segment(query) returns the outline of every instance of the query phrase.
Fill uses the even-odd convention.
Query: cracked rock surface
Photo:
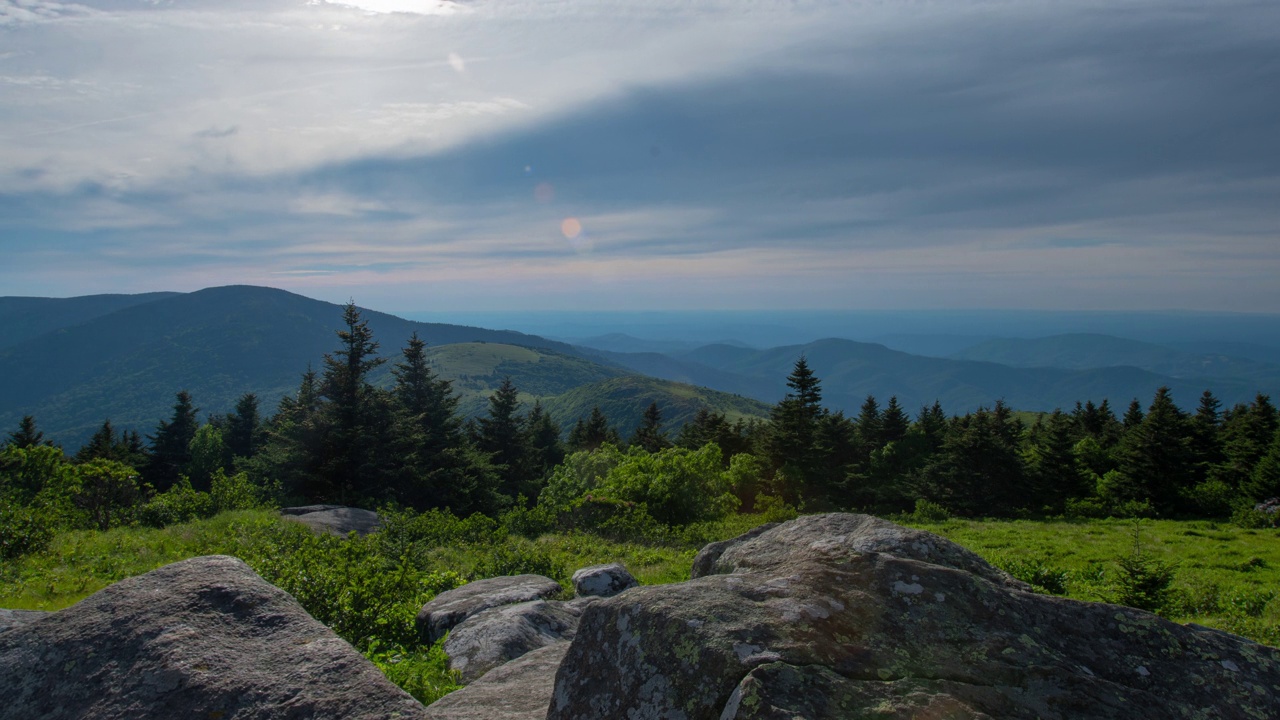
[[[94,719],[201,718],[219,719],[386,718],[422,718],[424,707],[390,681],[357,651],[312,617],[288,594],[264,581],[240,560],[222,555],[185,560],[117,583],[64,610],[39,617],[0,632],[0,718]]]
[[[605,717],[677,720],[755,720],[791,718],[999,718],[1061,720],[1084,718],[1273,718],[1280,703],[1280,651],[1225,633],[1176,624],[1149,613],[1117,606],[1039,595],[958,545],[936,536],[863,515],[833,514],[805,517],[706,548],[694,563],[694,579],[674,585],[641,587],[589,605],[557,674],[547,720],[594,720]]]

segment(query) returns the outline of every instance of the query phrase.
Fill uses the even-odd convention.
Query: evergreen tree
[[[822,395],[819,381],[809,367],[805,356],[800,356],[786,382],[791,391],[771,411],[771,433],[768,440],[767,451],[771,466],[793,487],[783,488],[789,500],[796,500],[805,488],[816,481],[822,464],[817,443],[820,419],[826,413],[821,404]]]
[[[717,413],[703,407],[697,410],[693,419],[682,427],[677,436],[676,445],[688,449],[697,450],[709,443],[714,443],[721,448],[723,460],[728,468],[728,463],[734,455],[752,452],[755,442],[755,436],[766,432],[760,424],[751,425],[743,420],[730,424],[724,413]]]
[[[1015,426],[1007,418],[1010,412],[998,403],[996,409],[990,411],[982,408],[969,415],[950,421],[942,446],[921,474],[927,497],[962,515],[998,515],[1024,508],[1027,499],[1025,467],[1016,440],[1010,442]]]
[[[523,494],[529,499],[536,494],[529,469],[531,450],[527,443],[523,417],[518,414],[520,403],[517,389],[508,376],[489,398],[489,410],[487,415],[478,419],[473,440],[478,450],[489,455],[500,478],[499,492],[511,501]]]
[[[868,458],[863,456],[857,425],[840,412],[824,414],[819,418],[815,450],[817,459],[821,463],[811,481],[809,496],[816,506],[830,508],[847,508],[860,497],[857,487],[868,465]]]
[[[197,414],[199,410],[195,408],[190,395],[185,389],[177,393],[171,420],[160,422],[154,435],[150,436],[151,450],[147,462],[142,471],[143,479],[159,491],[166,491],[186,472],[190,457],[189,447],[198,427]]]
[[[42,445],[53,445],[52,441],[46,441],[42,432],[37,429],[35,419],[32,415],[24,415],[19,424],[18,429],[10,434],[7,445],[18,448],[27,448]]]
[[[662,429],[662,419],[660,410],[656,402],[651,402],[644,412],[641,425],[637,429],[631,439],[629,445],[643,448],[646,452],[655,453],[672,446]]]
[[[1220,433],[1221,405],[1211,391],[1205,389],[1196,412],[1191,418],[1190,431],[1190,454],[1194,467],[1194,482],[1199,483],[1208,478],[1213,468],[1221,464],[1225,459]]]
[[[526,423],[527,443],[532,452],[533,476],[537,478],[540,484],[550,471],[563,462],[566,453],[564,445],[561,441],[559,428],[536,400],[535,405],[528,415]]]
[[[285,503],[303,504],[323,498],[324,492],[320,479],[324,438],[326,434],[325,421],[322,414],[323,400],[320,395],[318,374],[309,367],[302,375],[296,395],[281,398],[277,413],[267,424],[264,441],[258,452],[244,464],[253,479],[263,485],[277,485]]]
[[[902,441],[909,430],[911,422],[909,417],[900,405],[896,396],[891,396],[889,401],[881,415],[881,428],[880,445]]]
[[[871,453],[883,446],[883,428],[882,415],[876,397],[868,395],[861,406],[858,417],[855,423],[859,456],[864,459],[869,457]]]
[[[1250,501],[1256,503],[1265,501],[1273,498],[1280,497],[1280,432],[1277,432],[1267,451],[1255,465],[1249,479],[1241,485],[1241,494]]]
[[[232,457],[247,459],[252,458],[263,441],[263,432],[262,423],[259,413],[259,401],[255,393],[246,393],[238,399],[233,412],[227,414],[223,422],[223,440]]]
[[[1134,397],[1125,413],[1122,421],[1123,431],[1127,433],[1137,427],[1143,422],[1144,416],[1141,405],[1138,399]]]
[[[121,460],[117,456],[117,448],[119,440],[115,429],[112,425],[110,419],[106,419],[103,424],[94,434],[87,443],[80,448],[73,457],[76,463],[84,463],[94,459]]]
[[[598,406],[594,406],[590,415],[586,420],[579,419],[570,433],[567,442],[567,452],[591,451],[597,449],[604,444],[620,445],[621,441],[617,431],[609,426],[607,419]]]
[[[1076,455],[1074,437],[1075,424],[1072,417],[1065,414],[1058,408],[1045,420],[1038,421],[1031,431],[1025,455],[1031,493],[1030,497],[1032,509],[1047,509],[1052,513],[1059,513],[1064,509],[1067,500],[1088,495],[1091,491],[1089,477],[1081,466]]]
[[[344,505],[384,494],[390,457],[386,452],[391,423],[389,399],[369,383],[369,374],[386,360],[377,356],[378,344],[353,301],[343,308],[343,329],[336,331],[341,345],[334,353],[323,356],[325,367],[320,386],[321,394],[328,402],[321,408],[326,420],[326,432],[319,475],[329,499]]]
[[[1161,387],[1157,391],[1152,403],[1143,419],[1138,425],[1127,430],[1118,449],[1119,472],[1123,479],[1119,500],[1148,501],[1158,512],[1166,514],[1181,512],[1184,508],[1183,497],[1193,484],[1194,478],[1190,449],[1191,439],[1188,419],[1172,400],[1169,388]]]
[[[1227,413],[1222,424],[1220,436],[1223,442],[1225,459],[1210,471],[1210,476],[1233,488],[1243,487],[1252,476],[1255,466],[1267,451],[1280,423],[1277,419],[1276,411],[1268,396],[1259,393],[1250,405],[1238,405]]]

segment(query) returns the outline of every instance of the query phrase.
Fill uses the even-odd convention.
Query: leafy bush
[[[268,503],[264,501],[262,492],[249,478],[247,473],[239,473],[228,477],[223,469],[218,468],[212,475],[210,495],[216,512],[257,509],[267,507]]]
[[[39,509],[8,502],[0,502],[0,560],[11,560],[30,553],[38,552],[46,548],[55,534],[54,523],[47,513]]]
[[[566,509],[575,501],[600,487],[609,473],[626,459],[626,455],[613,445],[606,443],[595,450],[575,452],[567,456],[562,464],[554,469],[539,497],[538,505],[557,510]]]
[[[1049,565],[1042,560],[1036,558],[1006,557],[996,559],[994,563],[1003,570],[1018,579],[1029,584],[1036,590],[1047,594],[1066,595],[1069,575],[1067,571]]]
[[[721,453],[717,445],[709,444],[698,450],[671,448],[655,453],[633,452],[609,472],[598,492],[616,499],[645,505],[649,513],[657,522],[674,526],[723,517],[737,508],[738,500],[731,492],[730,479],[723,469]]]
[[[1231,522],[1239,527],[1247,529],[1259,529],[1280,527],[1280,512],[1268,513],[1256,509],[1251,505],[1241,505],[1231,516]]]
[[[780,496],[757,494],[754,500],[755,511],[761,515],[763,522],[784,522],[799,517],[799,511],[794,506],[787,503]]]
[[[137,519],[142,525],[158,528],[214,516],[214,501],[211,494],[194,490],[188,480],[184,477],[169,490],[157,494],[149,501],[138,508]]]
[[[917,499],[915,503],[915,507],[911,515],[911,520],[916,522],[929,523],[942,522],[951,518],[950,512],[943,506],[935,502],[925,499]]]
[[[568,572],[563,562],[554,558],[547,552],[533,543],[521,540],[512,540],[492,548],[478,563],[474,572],[474,579],[521,574],[539,574],[562,582],[568,578]]]
[[[422,557],[429,548],[493,543],[506,539],[507,530],[492,518],[476,513],[461,519],[448,510],[434,509],[419,513],[411,509],[399,509],[392,507],[383,507],[379,513],[383,522],[382,529],[372,537],[378,543],[383,554],[392,557]]]
[[[1166,608],[1171,598],[1171,586],[1176,576],[1176,566],[1152,559],[1140,553],[1119,558],[1116,562],[1116,571],[1113,600],[1119,604],[1139,609],[1155,612]]]
[[[133,521],[136,509],[142,498],[142,492],[134,469],[114,460],[95,459],[75,467],[72,476],[69,495],[75,506],[82,511],[84,520],[91,527],[104,531],[113,527],[127,525]]]
[[[443,638],[429,648],[423,649],[407,649],[403,646],[381,642],[377,640],[371,641],[364,655],[394,683],[426,705],[461,687],[459,673],[448,668],[448,658],[443,649],[443,642],[448,638]]]
[[[543,534],[553,531],[556,527],[556,515],[552,509],[543,505],[536,505],[532,508],[526,507],[523,502],[518,502],[516,506],[501,515],[498,520],[499,526],[506,533],[534,539]]]

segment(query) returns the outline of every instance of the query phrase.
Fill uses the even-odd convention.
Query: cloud
[[[142,285],[163,268],[194,281],[283,278],[300,288],[353,287],[439,302],[444,287],[457,303],[502,302],[523,292],[527,303],[782,305],[973,304],[1261,309],[1280,311],[1277,193],[1280,189],[1280,100],[1266,89],[1280,85],[1280,8],[1264,4],[962,2],[928,6],[833,2],[513,2],[460,4],[447,14],[443,2],[187,3],[166,8],[103,0],[1,30],[12,49],[0,62],[0,232],[15,268],[0,281],[65,288],[52,261],[107,264]],[[565,218],[581,222],[580,234],[565,238]],[[78,253],[50,255],[40,241]],[[130,49],[102,56],[93,47]]]

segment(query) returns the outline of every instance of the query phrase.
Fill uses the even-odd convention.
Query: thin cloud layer
[[[945,307],[1184,308],[1280,312],[1280,209],[1280,97],[1280,7],[1266,3],[677,3],[394,0],[335,2],[0,2],[0,251],[13,260],[0,273],[6,295],[185,289],[226,282],[255,282],[396,308],[606,307]]]

